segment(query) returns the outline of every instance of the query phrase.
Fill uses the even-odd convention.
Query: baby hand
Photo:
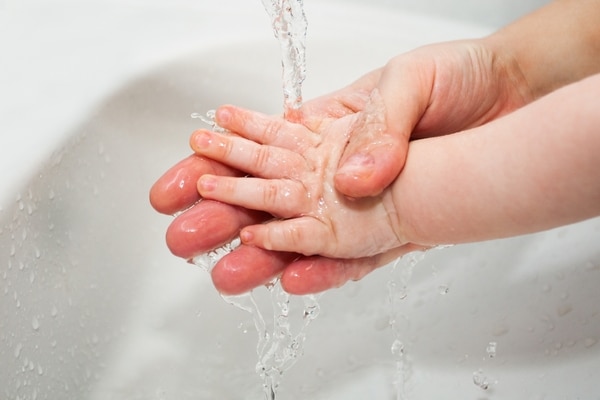
[[[323,120],[316,133],[303,125],[287,122],[277,117],[270,117],[233,107],[225,107],[220,112],[230,112],[232,117],[246,122],[234,136],[201,130],[194,133],[190,143],[196,153],[248,173],[251,177],[232,177],[204,174],[198,182],[198,189],[202,197],[269,213],[279,218],[263,224],[246,226],[240,234],[243,243],[266,249],[338,258],[356,258],[373,256],[407,244],[400,234],[398,215],[394,211],[391,191],[385,190],[379,196],[357,199],[349,199],[334,189],[334,178],[340,159],[356,125],[370,124],[375,130],[384,127],[377,113],[356,113],[340,118]]]

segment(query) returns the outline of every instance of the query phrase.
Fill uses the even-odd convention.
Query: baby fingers
[[[265,211],[275,216],[283,218],[295,217],[309,212],[311,208],[310,197],[301,183],[296,181],[281,179],[272,179],[274,180],[247,177],[243,178],[236,178],[211,175],[203,175],[198,182],[198,190],[202,197],[250,209]]]
[[[282,221],[274,221],[261,225],[254,225],[248,226],[240,232],[240,238],[244,244],[252,245],[263,248],[267,250],[273,250],[299,253],[305,255],[313,255],[318,254],[327,257],[335,256],[335,243],[332,243],[332,235],[330,229],[321,221],[313,217],[301,217]]]
[[[259,143],[280,147],[297,151],[301,151],[309,147],[314,147],[320,140],[320,136],[301,124],[288,122],[280,117],[274,117],[230,105],[226,105],[219,108],[216,113],[216,121],[222,127],[241,136]]]
[[[282,178],[295,177],[297,172],[306,168],[306,162],[300,154],[282,148],[258,144],[249,140],[235,136],[223,135],[204,130],[200,130],[193,133],[189,143],[196,154],[204,156],[245,172],[252,175],[267,178]]]

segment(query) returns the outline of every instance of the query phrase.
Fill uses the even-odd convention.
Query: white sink
[[[189,116],[227,102],[275,113],[281,109],[279,51],[261,6],[240,0],[218,6],[180,1],[167,8],[156,1],[85,9],[89,20],[108,18],[116,10],[126,10],[123,19],[109,19],[125,30],[132,23],[139,37],[157,40],[154,47],[146,43],[139,59],[126,52],[132,42],[112,40],[110,54],[121,55],[127,62],[104,59],[75,63],[90,68],[88,86],[57,89],[47,109],[31,110],[31,120],[8,115],[5,130],[22,124],[49,132],[35,137],[31,152],[11,153],[8,147],[1,148],[11,172],[2,178],[0,222],[0,399],[262,399],[261,383],[254,371],[256,338],[249,315],[225,303],[212,287],[208,274],[170,255],[163,240],[169,218],[154,213],[147,200],[149,186],[171,165],[188,154],[187,138],[200,124]],[[398,312],[402,323],[399,337],[405,347],[403,392],[404,399],[554,399],[597,398],[600,356],[600,219],[535,235],[431,251],[417,264]],[[309,327],[303,357],[284,375],[277,399],[394,399],[395,362],[390,349],[395,338],[388,325],[390,311],[387,287],[392,268],[388,267],[320,297],[321,315]],[[489,30],[381,8],[307,3],[309,23],[307,99],[339,87],[386,61],[392,55],[429,42],[484,34]],[[87,31],[80,41],[105,42]],[[186,19],[185,29],[177,30],[177,18]],[[15,92],[16,109],[26,94]],[[88,58],[94,49],[80,48]]]

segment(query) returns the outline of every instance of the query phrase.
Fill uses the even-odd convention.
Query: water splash
[[[240,245],[241,242],[239,238],[234,238],[232,241],[221,246],[206,253],[196,256],[192,259],[192,263],[202,268],[210,273],[215,265],[226,255],[228,254]]]
[[[274,33],[279,42],[282,56],[282,69],[284,104],[284,117],[289,120],[295,120],[299,109],[302,104],[302,84],[306,76],[306,37],[308,24],[303,5],[303,0],[261,0],[271,20]]]
[[[482,369],[476,370],[478,371],[473,372],[473,381],[474,385],[482,389],[483,390],[487,390],[490,388],[491,382],[490,384],[490,379],[486,376]]]
[[[310,323],[318,316],[319,308],[317,297],[312,295],[302,296],[303,308],[301,315],[302,319],[301,326],[296,331],[292,326],[290,318],[292,309],[290,305],[291,296],[283,290],[277,278],[267,286],[272,316],[271,320],[265,319],[266,310],[261,310],[252,292],[237,296],[223,296],[225,301],[251,314],[257,332],[258,340],[256,349],[258,357],[258,361],[256,365],[256,371],[263,381],[263,388],[266,400],[275,400],[283,374],[295,364],[303,353],[303,348],[306,337],[306,330]]]
[[[227,133],[228,131],[217,124],[215,118],[216,114],[216,110],[212,109],[203,114],[195,112],[189,116],[194,119],[199,119],[206,124],[210,126],[212,131],[220,133]]]
[[[402,306],[409,293],[408,288],[408,284],[412,276],[413,270],[415,265],[424,258],[424,252],[415,252],[407,254],[403,257],[396,260],[391,269],[391,277],[388,283],[388,295],[390,303],[390,314],[389,323],[394,339],[390,349],[396,365],[395,378],[396,396],[396,400],[402,400],[407,398],[406,389],[406,383],[409,378],[411,371],[411,365],[405,344],[402,340],[404,330],[408,324],[407,318],[402,311]]]

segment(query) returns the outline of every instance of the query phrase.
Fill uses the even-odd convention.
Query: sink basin
[[[149,35],[156,35],[161,56],[144,54],[151,67],[130,60],[126,72],[101,60],[112,79],[105,87],[66,88],[65,103],[75,104],[76,93],[82,95],[77,115],[69,117],[59,101],[49,106],[56,116],[38,123],[52,137],[38,138],[32,152],[13,155],[23,167],[3,179],[0,233],[0,397],[10,399],[262,399],[261,382],[255,372],[257,337],[249,314],[226,303],[213,288],[207,273],[170,255],[163,240],[170,219],[151,210],[146,196],[151,185],[169,166],[189,154],[187,138],[200,123],[189,115],[229,103],[278,114],[282,107],[278,49],[260,5],[237,1],[238,8],[181,2],[167,11],[151,1],[145,21],[155,22],[185,15],[189,6],[205,24],[179,34],[174,23],[161,37],[144,24]],[[600,328],[600,219],[596,219],[535,235],[432,250],[415,265],[406,285],[406,297],[395,305],[393,315],[399,323],[395,334],[391,331],[389,282],[408,266],[384,267],[364,279],[320,296],[320,316],[308,327],[303,357],[283,376],[278,395],[280,399],[332,399],[397,398],[526,399],[592,398],[597,395]],[[391,55],[431,42],[485,34],[489,29],[378,7],[327,3],[306,5],[309,21],[307,99],[339,87],[386,61]],[[400,379],[391,347],[396,339],[404,345]],[[265,288],[255,290],[262,308],[270,310]],[[164,36],[182,40],[175,51]],[[126,9],[129,17],[139,11],[133,1]],[[90,78],[103,72],[87,63]],[[109,2],[101,15],[117,8]]]

